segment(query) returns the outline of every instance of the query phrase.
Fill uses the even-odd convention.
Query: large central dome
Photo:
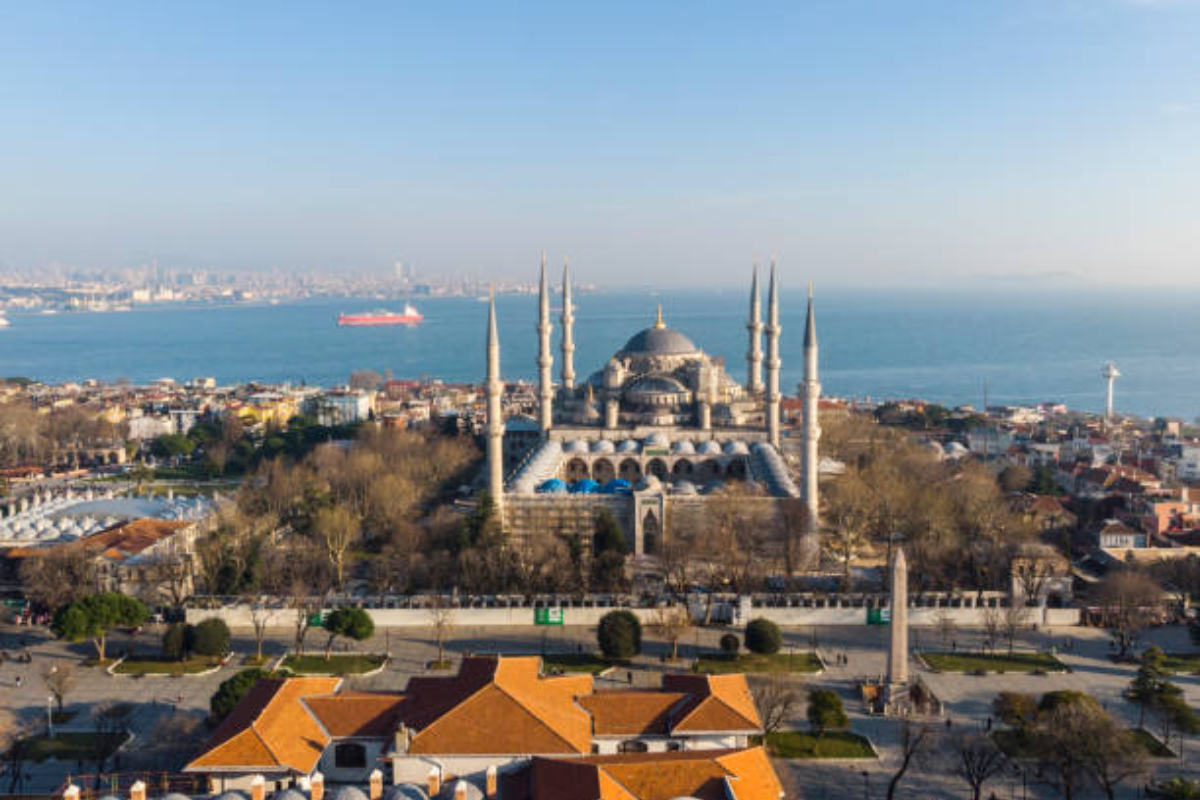
[[[642,330],[629,339],[620,352],[624,355],[677,355],[688,354],[697,352],[696,346],[685,336],[677,331],[664,327],[653,327]]]

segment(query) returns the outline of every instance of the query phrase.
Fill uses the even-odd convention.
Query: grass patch
[[[260,657],[253,655],[245,655],[242,660],[242,665],[248,667],[263,667],[270,663],[273,659],[270,657],[265,655],[260,658]]]
[[[734,673],[814,673],[822,668],[821,662],[814,653],[813,652],[779,653],[771,655],[744,653],[733,656],[725,654],[713,654],[699,658],[694,668],[694,672],[711,674]]]
[[[876,758],[877,754],[866,738],[849,731],[832,731],[819,738],[811,733],[799,731],[778,731],[767,735],[767,747],[771,755],[780,758],[805,759],[865,759]],[[762,737],[753,737],[756,743],[761,743]]]
[[[1039,653],[1017,652],[1010,655],[1006,653],[990,653],[968,652],[964,653],[922,652],[921,656],[931,669],[942,672],[1014,672],[1053,671],[1066,670],[1066,665],[1049,653]]]
[[[598,655],[586,653],[567,653],[563,654],[550,654],[542,656],[543,669],[547,672],[582,673],[587,673],[595,675],[619,663],[608,660]]]
[[[1036,758],[1039,754],[1035,742],[1016,729],[1000,729],[993,732],[993,739],[999,748],[1010,758]],[[1177,755],[1151,734],[1143,729],[1128,729],[1128,735],[1143,748],[1147,755],[1154,758],[1168,758]]]
[[[1164,669],[1168,672],[1182,674],[1195,674],[1200,671],[1200,653],[1167,653],[1164,659]]]
[[[97,751],[102,749],[106,758],[116,751],[127,739],[127,733],[99,734],[92,732],[60,732],[52,738],[42,735],[27,738],[24,743],[28,746],[26,759],[39,763],[52,758],[65,762],[97,760]]]
[[[154,658],[136,659],[126,659],[113,669],[114,674],[129,675],[176,675],[195,674],[204,672],[220,665],[220,659],[216,657],[197,656],[181,661],[167,660]]]
[[[426,669],[430,671],[447,671],[451,669],[452,663],[450,659],[443,659],[439,660],[435,659],[426,663]]]
[[[287,656],[282,666],[298,675],[337,675],[362,674],[379,668],[385,661],[384,656],[365,654],[334,654],[327,659],[322,655]]]

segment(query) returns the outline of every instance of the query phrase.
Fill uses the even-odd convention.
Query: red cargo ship
[[[403,325],[414,326],[420,324],[424,319],[422,314],[410,304],[406,304],[403,313],[379,311],[353,315],[339,314],[337,324],[342,327],[358,327]]]

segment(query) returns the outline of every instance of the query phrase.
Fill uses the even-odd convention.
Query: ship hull
[[[338,318],[338,327],[374,327],[403,325],[412,326],[420,324],[423,320],[423,315],[398,315],[385,317],[375,316],[344,316]]]

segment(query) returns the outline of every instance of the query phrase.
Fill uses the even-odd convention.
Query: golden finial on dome
[[[657,318],[653,328],[662,329],[666,328],[663,318],[662,304],[660,300],[657,307]]]

